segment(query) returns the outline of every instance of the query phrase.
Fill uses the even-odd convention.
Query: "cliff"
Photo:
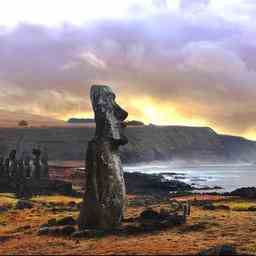
[[[137,127],[127,127],[126,132],[129,139],[129,144],[121,149],[121,155],[124,162],[127,163],[160,160],[192,160],[207,161],[211,162],[216,161],[244,161],[255,162],[256,158],[256,142],[250,141],[243,138],[218,134],[210,128],[202,127],[162,126],[141,126]],[[94,129],[89,127],[68,127],[66,128],[0,128],[0,154],[6,155],[10,149],[16,148],[19,154],[24,150],[30,152],[32,147],[36,145],[47,148],[51,160],[84,160],[88,141],[93,137]]]

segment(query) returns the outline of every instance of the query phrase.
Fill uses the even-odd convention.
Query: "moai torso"
[[[33,153],[32,151],[34,157],[33,162],[33,178],[36,180],[40,180],[41,176],[41,166],[40,162],[41,150],[37,149],[33,149]]]
[[[9,158],[7,158],[5,159],[4,168],[4,173],[5,177],[9,177],[10,175],[10,163]]]
[[[31,169],[30,162],[31,160],[29,156],[27,156],[26,158],[25,156],[24,165],[24,174],[26,178],[30,178],[31,176]]]
[[[89,142],[87,151],[86,166],[87,175],[86,184],[86,190],[84,198],[83,206],[80,213],[79,222],[80,229],[92,228],[109,229],[121,226],[126,202],[126,196],[125,185],[122,166],[118,150],[119,146],[128,143],[127,139],[124,135],[123,130],[123,122],[129,114],[119,106],[115,101],[115,96],[110,87],[106,86],[93,86],[91,89],[91,100],[95,114],[96,128],[96,132],[94,138]]]
[[[47,152],[45,152],[42,154],[41,161],[41,169],[42,177],[48,179],[49,177],[49,169],[48,160],[48,156]]]
[[[0,177],[3,177],[4,175],[5,168],[4,167],[4,157],[1,156],[0,159]]]
[[[25,177],[24,168],[24,161],[22,157],[18,162],[18,173],[17,174],[20,179],[23,179]]]
[[[12,150],[9,155],[10,164],[9,171],[11,177],[16,178],[17,178],[17,170],[18,172],[17,166],[16,151],[17,150]]]

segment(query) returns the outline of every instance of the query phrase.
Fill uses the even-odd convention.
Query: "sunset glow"
[[[117,94],[121,104],[129,111],[129,119],[141,120],[147,124],[170,125],[208,126],[219,132],[239,135],[256,140],[255,102],[256,94],[256,63],[255,24],[256,3],[250,0],[130,0],[122,1],[112,0],[108,1],[66,0],[45,1],[23,0],[0,0],[0,57],[0,109],[7,111],[14,111],[66,120],[72,117],[93,117],[89,96],[89,92],[91,84],[109,84]]]

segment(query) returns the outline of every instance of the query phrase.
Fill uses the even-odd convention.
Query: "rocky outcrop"
[[[256,187],[243,187],[245,188],[240,188],[235,190],[230,193],[231,196],[237,196],[242,198],[255,199],[256,197]]]
[[[141,194],[159,196],[165,196],[169,195],[170,192],[177,191],[191,191],[193,188],[189,185],[181,181],[175,180],[171,180],[169,181],[165,179],[162,175],[157,175],[138,173],[125,173],[125,179],[127,188],[127,192],[130,194]]]
[[[128,142],[123,133],[123,122],[129,114],[119,106],[115,101],[115,96],[110,87],[106,86],[92,86],[91,91],[91,99],[93,108],[95,115],[96,127],[95,136],[88,144],[86,160],[86,167],[87,173],[84,199],[79,218],[79,226],[80,230],[89,229],[111,229],[121,225],[126,201],[126,193],[121,160],[118,151],[119,146],[124,145]]]

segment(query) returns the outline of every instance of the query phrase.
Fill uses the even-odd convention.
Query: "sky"
[[[154,124],[169,125],[209,126],[221,133],[227,133],[256,139],[256,24],[255,16],[256,4],[254,0],[106,0],[0,0],[0,110],[26,112],[65,120],[71,117],[92,117],[92,111],[88,93],[92,84],[106,84],[111,86],[116,93],[118,103],[128,111],[130,120],[135,119]]]

